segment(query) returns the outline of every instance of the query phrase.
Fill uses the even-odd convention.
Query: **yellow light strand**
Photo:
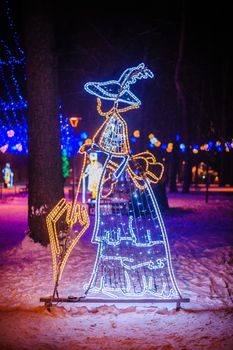
[[[57,205],[54,210],[52,210],[46,219],[48,230],[51,246],[51,250],[53,262],[53,273],[54,283],[60,278],[68,258],[73,248],[79,239],[89,226],[90,222],[89,217],[86,206],[78,204],[76,206],[76,214],[77,218],[75,218],[76,222],[78,218],[79,225],[83,226],[81,230],[76,237],[71,240],[70,245],[66,251],[64,257],[62,251],[59,245],[58,236],[56,226],[57,221],[58,221],[67,209],[67,216],[70,215],[71,209],[71,203],[67,203],[64,197]],[[61,262],[60,269],[58,269],[58,263]],[[73,229],[69,226],[69,230]]]
[[[156,159],[153,154],[148,151],[146,151],[132,156],[132,161],[140,160],[140,159],[146,162],[146,166],[144,171],[142,175],[138,175],[134,173],[134,172],[129,164],[127,166],[127,171],[132,180],[139,189],[143,190],[145,187],[144,185],[140,185],[139,181],[143,181],[145,177],[147,178],[149,182],[156,184],[162,178],[164,170],[164,168],[163,164],[156,161]],[[161,171],[159,175],[160,176],[157,176],[149,170],[149,165],[156,165],[161,167]]]
[[[103,112],[101,106],[102,108],[102,102],[100,98],[98,96],[97,99],[97,111],[101,117],[102,116],[108,118],[116,109],[114,105],[109,111],[105,112]],[[117,110],[119,113],[123,113],[128,111],[130,110],[137,109],[141,106],[137,105],[133,106],[132,105],[119,109],[117,107]]]
[[[87,229],[89,227],[90,223],[88,212],[87,213],[86,207],[82,206],[81,212],[80,215],[82,217],[81,221],[86,223],[82,229],[76,237],[76,238],[71,241],[71,243],[66,252],[60,267],[59,281],[60,280],[65,266],[69,256],[70,256],[70,254],[76,244]]]
[[[108,118],[111,113],[112,115],[113,110],[114,112],[114,107],[113,107],[107,112],[103,112],[101,108],[102,104],[101,100],[98,96],[97,98],[97,110],[100,116],[104,116],[104,117]]]
[[[78,204],[78,196],[83,176],[86,163],[86,154],[84,154],[84,159],[80,177],[79,179],[77,193],[74,200],[73,204],[67,203],[65,198],[61,199],[48,215],[46,219],[47,227],[50,241],[51,249],[53,264],[53,272],[54,284],[60,279],[66,263],[69,256],[73,248],[79,239],[89,226],[90,222],[86,206]],[[61,217],[65,212],[67,210],[66,217],[66,222],[68,225],[68,230],[72,230],[73,225],[78,221],[78,222],[82,228],[78,235],[70,241],[70,245],[66,251],[64,256],[59,244],[58,234],[56,225]]]

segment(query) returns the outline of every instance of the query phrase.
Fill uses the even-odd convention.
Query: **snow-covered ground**
[[[26,349],[121,349],[167,349],[216,349],[233,350],[233,195],[210,194],[209,202],[205,203],[204,194],[168,194],[170,209],[163,216],[168,233],[175,275],[183,297],[190,297],[190,303],[183,303],[181,311],[176,311],[175,304],[138,305],[134,304],[112,304],[104,305],[68,303],[54,306],[49,310],[40,301],[40,297],[50,295],[53,289],[51,247],[44,247],[31,241],[24,233],[27,228],[27,196],[19,196],[0,201],[0,261],[1,265],[0,286],[0,349]],[[82,286],[89,278],[95,258],[96,247],[91,244],[88,234],[80,241],[73,251],[60,284],[59,291],[61,296],[78,295],[83,293]]]

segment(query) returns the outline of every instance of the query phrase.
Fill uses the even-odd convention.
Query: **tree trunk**
[[[154,186],[153,190],[158,203],[158,205],[161,211],[163,211],[169,209],[169,205],[168,200],[166,189],[166,183],[165,181],[161,181],[156,185]]]
[[[54,53],[54,42],[51,17],[50,15],[49,2],[43,3],[36,1],[26,1],[25,36],[27,85],[28,113],[28,131],[29,179],[28,216],[29,234],[35,242],[39,242],[43,245],[47,245],[49,241],[46,224],[46,217],[48,213],[52,208],[64,195],[63,189],[62,170],[59,117],[57,91],[56,66],[56,61]]]
[[[182,125],[183,137],[186,146],[185,161],[185,165],[184,174],[183,187],[182,192],[184,193],[189,192],[190,182],[191,184],[190,169],[190,164],[191,162],[190,157],[189,146],[190,140],[188,127],[187,108],[186,99],[184,91],[184,87],[181,80],[181,71],[183,56],[184,49],[185,27],[185,0],[182,3],[182,9],[181,28],[179,46],[178,55],[176,64],[175,77],[175,85],[177,94],[178,108],[180,112]]]
[[[192,164],[190,151],[191,150],[187,149],[184,158],[185,162],[184,171],[183,180],[183,184],[182,193],[189,193],[190,186],[192,179]]]
[[[227,94],[227,86],[228,80],[227,82],[228,74],[228,65],[226,62],[223,67],[223,77],[222,94],[221,123],[221,137],[223,144],[225,144],[226,138],[226,114]],[[225,145],[222,147],[223,149],[220,155],[220,168],[219,181],[219,185],[223,187],[226,185],[226,180],[227,176],[226,175],[227,171],[225,170],[229,167],[226,166],[226,162]]]
[[[179,170],[179,146],[177,142],[175,140],[171,156],[170,172],[169,177],[169,190],[172,194],[172,192],[177,192],[177,177]]]

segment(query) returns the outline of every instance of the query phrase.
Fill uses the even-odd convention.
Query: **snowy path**
[[[1,268],[0,283],[0,349],[23,349],[144,349],[216,349],[233,350],[233,196],[214,195],[206,205],[203,195],[193,195],[169,194],[170,210],[163,214],[171,248],[172,259],[176,277],[183,296],[190,297],[191,302],[183,305],[183,309],[178,312],[174,310],[174,305],[144,305],[140,306],[130,305],[92,305],[62,304],[48,311],[39,300],[40,296],[50,295],[53,287],[52,276],[52,267],[50,247],[46,248],[32,242],[28,237],[24,238],[21,244],[16,245],[23,237],[22,233],[26,228],[26,200],[14,200],[7,204],[9,208],[5,208],[2,228],[6,226],[7,216],[12,225],[5,237],[6,243],[0,257]],[[92,271],[96,247],[90,244],[87,235],[73,251],[70,262],[65,270],[59,289],[61,295],[82,295],[82,286]],[[13,234],[11,227],[16,227]]]
[[[5,196],[3,200],[0,201],[0,252],[9,248],[13,247],[17,244],[21,242],[25,235],[25,232],[27,228],[27,198],[23,196],[14,196],[16,197],[9,196]]]

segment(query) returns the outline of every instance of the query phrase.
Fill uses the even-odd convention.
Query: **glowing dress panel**
[[[89,283],[85,287],[87,296],[108,296],[113,298],[154,296],[158,298],[173,298],[179,296],[179,291],[172,270],[169,247],[166,233],[162,219],[149,179],[150,171],[136,171],[141,166],[129,152],[129,143],[126,123],[116,109],[107,119],[95,136],[93,142],[95,149],[106,154],[106,158],[97,193],[95,212],[95,227],[93,233],[92,242],[98,244],[98,248],[95,265]],[[106,203],[106,197],[111,201],[111,211]],[[155,167],[159,167],[159,163],[154,162]],[[140,156],[143,160],[145,155]]]

